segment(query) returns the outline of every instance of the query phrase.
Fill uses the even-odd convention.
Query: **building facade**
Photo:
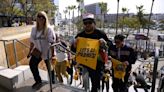
[[[101,11],[101,6],[100,8],[99,3],[92,3],[94,4],[85,5],[85,10],[87,13],[91,13],[94,14],[97,19],[101,19],[102,18]],[[107,12],[104,12],[103,15],[107,15]],[[107,6],[107,3],[105,3],[106,5]],[[107,9],[107,8],[106,6],[106,11]]]
[[[98,3],[94,3],[94,4],[85,5],[85,8],[86,12],[91,13],[95,15],[97,15],[101,14],[101,10]]]
[[[62,18],[60,11],[59,13],[59,0],[54,0],[54,3],[58,8],[55,12],[54,19],[54,23],[56,26],[60,25]]]

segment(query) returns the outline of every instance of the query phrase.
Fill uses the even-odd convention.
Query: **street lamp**
[[[149,36],[150,24],[152,13],[153,5],[155,0],[152,0],[151,10],[150,11],[149,19],[148,22],[149,20],[148,25],[147,38]],[[146,40],[146,49],[147,51],[147,48],[149,53],[148,43]]]
[[[119,0],[117,0],[117,11],[116,24],[116,36],[118,32],[118,18],[119,6]]]

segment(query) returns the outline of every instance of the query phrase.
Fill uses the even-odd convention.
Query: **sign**
[[[111,58],[112,63],[114,72],[114,77],[120,79],[122,79],[124,82],[124,77],[126,73],[126,65],[121,62],[120,61],[113,58]]]
[[[80,64],[84,65],[91,68],[95,70],[96,68],[97,63],[97,59],[99,52],[99,40],[86,38],[78,37],[76,52],[76,61]]]

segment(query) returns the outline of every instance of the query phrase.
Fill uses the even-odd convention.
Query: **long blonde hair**
[[[37,14],[37,16],[40,15],[44,16],[45,20],[43,32],[45,38],[46,37],[47,39],[48,28],[49,22],[48,17],[46,13],[47,12],[41,11],[40,10]],[[39,28],[39,23],[36,17],[36,28],[37,32]]]

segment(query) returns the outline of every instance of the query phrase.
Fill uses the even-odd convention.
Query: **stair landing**
[[[32,88],[31,86],[34,82],[33,78],[31,78],[27,80],[21,84],[20,84],[16,90],[16,92],[51,92],[50,89],[50,87],[48,81],[43,81],[43,83],[41,87],[39,87],[41,88],[37,90],[33,89]],[[82,89],[76,88],[72,86],[61,84],[53,84],[52,87],[52,91],[55,92],[86,92]]]

